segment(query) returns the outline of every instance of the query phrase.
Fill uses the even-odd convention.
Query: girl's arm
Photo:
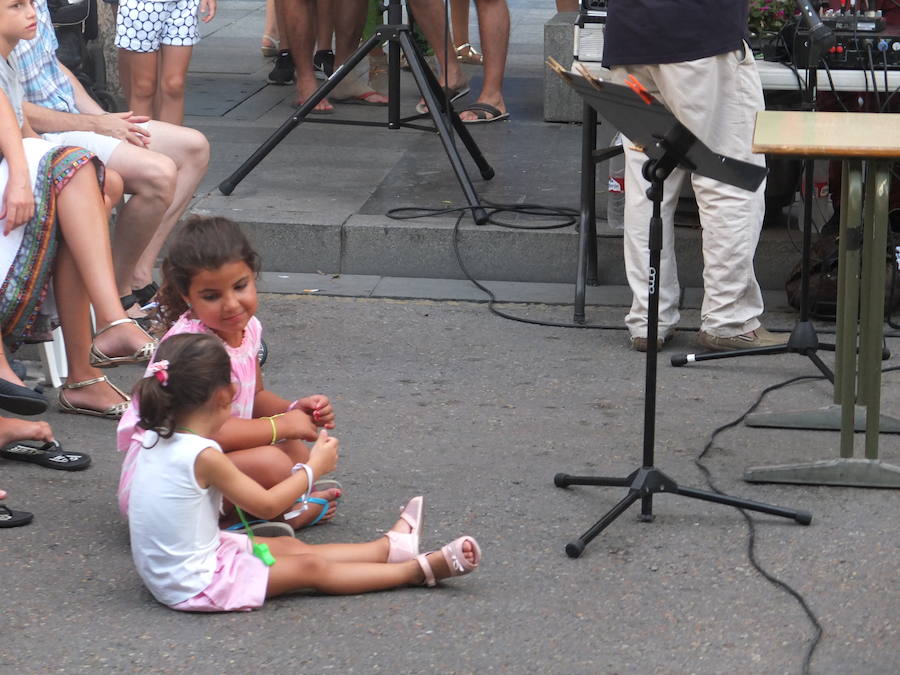
[[[298,409],[275,417],[271,422],[265,417],[247,419],[230,417],[212,438],[218,442],[225,452],[268,445],[273,443],[273,421],[275,425],[274,440],[299,439],[307,441],[315,441],[318,436],[318,430],[308,415]]]
[[[199,12],[201,19],[204,23],[207,23],[213,19],[216,13],[217,5],[216,0],[201,0],[199,7]]]
[[[35,207],[30,175],[22,141],[22,133],[11,104],[5,92],[0,88],[0,150],[9,167],[9,175],[0,206],[0,218],[6,218],[4,230],[5,235],[30,220],[34,213]]]
[[[306,472],[299,471],[267,490],[241,471],[223,454],[212,448],[207,448],[197,456],[194,469],[198,484],[202,487],[214,486],[229,500],[244,510],[264,519],[272,519],[278,517],[290,508],[298,498],[310,489]],[[334,470],[337,462],[339,443],[337,439],[329,436],[323,431],[312,449],[308,465],[312,469],[314,480]]]
[[[256,380],[257,385],[253,413],[254,417],[260,417],[284,413],[291,409],[301,410],[310,417],[314,426],[323,427],[327,429],[335,429],[333,409],[327,396],[320,394],[304,397],[291,402],[264,388],[263,375],[258,362]]]

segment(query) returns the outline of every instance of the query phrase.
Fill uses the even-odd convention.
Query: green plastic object
[[[267,566],[271,566],[275,564],[276,560],[271,553],[267,543],[253,543],[253,552],[255,556],[262,560]]]
[[[266,543],[256,543],[254,535],[244,514],[240,507],[235,505],[236,511],[244,526],[247,535],[251,541],[253,554],[261,560],[265,565],[270,566],[275,564],[276,560]]]

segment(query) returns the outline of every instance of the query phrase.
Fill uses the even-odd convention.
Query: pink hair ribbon
[[[149,368],[151,374],[157,379],[161,386],[166,387],[169,379],[168,370],[169,363],[168,360],[161,360],[150,365]]]

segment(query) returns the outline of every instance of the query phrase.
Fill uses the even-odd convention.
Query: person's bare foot
[[[336,488],[331,488],[321,491],[314,491],[309,496],[326,500],[328,505],[326,514],[319,519],[316,524],[326,522],[336,516],[337,502],[341,495],[341,491]],[[308,508],[299,515],[286,521],[296,530],[309,526],[319,515],[323,506],[317,503],[309,503]]]
[[[304,77],[300,78],[299,73],[296,86],[297,95],[295,101],[295,106],[301,106],[313,95],[318,88],[319,84],[312,75],[310,78]],[[314,107],[313,112],[322,113],[330,113],[334,111],[334,108],[326,97]]]
[[[450,85],[444,84],[441,86],[447,86],[450,91],[463,92],[468,93],[469,89],[469,82],[460,72],[460,77],[456,80],[451,81]],[[419,101],[416,107],[417,112],[421,114],[427,114],[428,108],[425,102],[424,98],[420,97]],[[463,93],[460,98],[465,95]]]
[[[65,401],[74,407],[98,411],[104,411],[129,400],[113,388],[109,382],[104,380],[84,387],[65,389],[64,394]],[[70,376],[67,381],[73,383],[92,379],[104,375],[99,371],[94,375],[76,380]]]
[[[16,418],[0,418],[0,447],[19,441],[26,440],[32,440],[48,442],[54,440],[54,437],[50,426],[47,422],[28,420]]]
[[[505,114],[507,111],[504,100],[502,96],[492,97],[485,97],[482,95],[477,101],[477,103],[483,103],[492,106],[501,112],[501,114]],[[459,114],[460,119],[465,122],[479,119],[478,115],[472,111],[464,111]]]

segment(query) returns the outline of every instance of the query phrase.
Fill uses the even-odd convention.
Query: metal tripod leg
[[[421,54],[415,46],[409,33],[404,32],[399,35],[400,47],[406,56],[414,78],[427,106],[431,117],[437,129],[449,160],[467,200],[472,209],[474,221],[479,225],[487,222],[488,216],[483,207],[477,206],[479,201],[456,147],[453,143],[448,123],[442,114],[444,107],[443,95],[439,84]],[[485,178],[493,178],[493,170],[486,162],[468,131],[455,114],[451,104],[449,116],[456,132],[472,156]]]

